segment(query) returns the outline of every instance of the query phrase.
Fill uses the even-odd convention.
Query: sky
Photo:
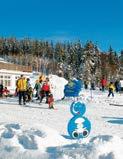
[[[80,40],[84,46],[87,40],[91,40],[99,46],[102,51],[108,51],[110,44],[113,49],[119,52],[123,49],[123,0],[0,0],[0,37],[15,37],[20,39],[25,38],[37,39],[46,40],[57,42],[58,41],[65,42],[69,41],[72,42]]]

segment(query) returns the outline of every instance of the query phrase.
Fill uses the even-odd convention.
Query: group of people
[[[52,109],[50,108],[54,108],[53,105],[54,100],[53,95],[51,92],[51,87],[49,82],[49,78],[47,77],[48,78],[44,78],[42,75],[41,77],[40,75],[39,80],[37,80],[35,85],[34,88],[36,91],[36,98],[38,99],[35,99],[40,101],[40,104],[45,96],[46,98],[46,103],[49,104],[49,108]]]
[[[26,104],[26,102],[29,102],[33,100],[34,93],[34,89],[36,92],[35,96],[37,101],[38,99],[40,104],[44,98],[46,98],[46,102],[49,106],[50,109],[54,108],[54,101],[53,94],[51,92],[51,87],[50,82],[48,77],[45,78],[45,76],[41,75],[38,80],[37,79],[34,88],[32,87],[30,83],[30,79],[29,78],[25,78],[22,74],[19,79],[16,82],[16,90],[15,95],[19,97],[19,105]],[[108,97],[110,97],[112,95],[114,98],[114,91],[119,92],[121,90],[121,86],[120,81],[117,80],[114,82],[111,81],[108,85],[108,83],[105,77],[103,77],[100,81],[100,90],[103,91],[108,90]],[[6,96],[4,97],[7,97],[8,96],[10,92],[7,88],[8,87],[3,87],[3,84],[0,84],[0,97]],[[84,81],[84,85],[85,89],[88,89],[89,82],[88,81]],[[95,90],[95,85],[92,81],[90,85],[92,90]]]
[[[40,104],[45,96],[46,98],[46,102],[49,106],[50,109],[54,108],[53,105],[54,101],[53,94],[52,95],[51,90],[49,82],[49,78],[44,78],[44,76],[40,76],[38,80],[37,80],[35,85],[33,89],[30,83],[30,79],[28,78],[26,79],[22,74],[21,77],[17,80],[16,87],[16,94],[18,95],[19,99],[19,105],[22,105],[22,97],[23,99],[23,103],[25,106],[26,102],[28,102],[32,101],[33,93],[35,89],[36,91],[36,100],[40,100],[39,101]]]
[[[114,96],[114,91],[119,92],[121,91],[121,84],[119,80],[117,80],[114,82],[112,82],[112,81],[108,84],[107,80],[103,77],[101,81],[101,85],[102,89],[100,90],[104,91],[107,87],[109,92],[108,95],[109,98],[111,94],[113,98]]]
[[[105,77],[103,77],[100,82],[100,89],[103,93],[107,88],[108,92],[108,96],[109,98],[111,94],[114,98],[114,91],[119,92],[121,91],[121,85],[120,80],[115,80],[117,81],[113,82],[112,81],[108,83],[108,82]],[[84,81],[84,85],[85,89],[88,89],[89,82],[88,81]],[[95,90],[95,86],[94,82],[91,82],[90,86],[92,90]]]

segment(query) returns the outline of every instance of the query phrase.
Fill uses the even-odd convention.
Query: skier
[[[114,84],[115,84],[115,88],[116,92],[119,92],[121,89],[121,85],[119,80],[116,80]]]
[[[91,81],[91,90],[95,90],[95,82],[93,81]]]
[[[3,84],[1,82],[0,87],[0,97],[4,96],[3,95]]]
[[[27,91],[27,102],[28,102],[32,101],[33,93],[33,88],[30,86]]]
[[[15,94],[14,94],[16,98],[19,94],[18,89],[18,82],[20,78],[18,78],[16,82],[16,85]]]
[[[46,78],[46,80],[43,84],[41,89],[41,93],[40,93],[41,95],[40,104],[45,96],[46,98],[46,103],[48,103],[48,96],[50,92],[49,78]]]
[[[88,89],[88,84],[90,83],[86,80],[85,79],[84,84],[85,89]]]
[[[39,76],[39,82],[43,82],[47,79],[46,78],[43,74]]]
[[[27,79],[27,83],[26,96],[26,101],[29,102],[32,100],[33,89],[32,88],[30,83],[30,79],[28,77]]]
[[[109,85],[109,92],[108,97],[110,97],[111,93],[113,98],[114,96],[114,92],[115,88],[113,82],[110,82]]]
[[[35,100],[39,100],[40,99],[40,95],[41,85],[41,79],[39,83],[39,80],[36,80],[36,82],[34,88],[36,91],[36,95],[34,96],[38,98]]]
[[[54,105],[54,99],[52,94],[50,94],[49,93],[48,98],[49,109],[54,109],[53,103]]]
[[[3,96],[7,98],[8,97],[10,92],[7,88],[6,86],[3,90]]]
[[[103,77],[100,83],[101,83],[102,91],[105,91],[105,88],[107,84],[107,80]]]
[[[22,96],[23,98],[23,103],[25,106],[26,102],[26,96],[27,86],[27,82],[26,78],[22,75],[21,75],[20,79],[19,79],[17,84],[17,88],[19,95],[19,105],[22,105],[21,101],[22,103]]]

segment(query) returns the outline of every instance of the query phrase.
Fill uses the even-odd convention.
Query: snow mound
[[[123,140],[118,137],[105,135],[101,135],[103,136],[98,136],[91,139],[90,140],[88,144],[83,144],[77,143],[69,145],[66,145],[62,147],[57,147],[53,149],[54,148],[48,148],[48,152],[52,153],[50,155],[51,159],[54,155],[55,157],[53,158],[62,159],[123,159]]]
[[[58,77],[60,76],[50,74],[49,76],[48,76],[50,81],[51,87],[51,91],[53,95],[55,100],[59,100],[64,97],[64,86],[69,82],[67,80],[62,77]],[[39,79],[39,75],[35,76],[31,75],[33,76],[30,76],[30,82],[32,87],[34,88],[36,80]]]
[[[59,77],[55,75],[49,75],[49,77],[51,85],[51,90],[53,94],[55,100],[58,100],[64,97],[64,87],[68,82],[68,81],[61,77]]]
[[[9,123],[11,124],[0,125],[0,159],[18,159],[18,157],[20,158],[27,159],[32,157],[32,159],[44,158],[44,154],[46,159],[47,157],[46,151],[45,153],[47,147],[52,146],[58,146],[63,145],[67,143],[66,139],[65,139],[60,135],[59,135],[57,131],[51,129],[44,126],[41,126],[41,130],[34,128],[27,128],[23,126],[21,126],[17,123]]]
[[[25,159],[40,159],[38,158],[47,159],[93,159],[91,158],[98,159],[122,159],[123,157],[122,153],[123,151],[123,140],[116,136],[112,136],[104,135],[94,137],[90,139],[85,140],[76,140],[66,139],[60,135],[57,131],[53,130],[48,127],[43,126],[42,125],[40,130],[36,128],[27,128],[27,126],[23,126],[18,124],[19,123],[12,123],[8,124],[4,124],[0,125],[0,159],[16,159],[20,158]]]

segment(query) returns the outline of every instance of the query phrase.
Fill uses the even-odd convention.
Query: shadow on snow
[[[102,118],[109,119],[111,120],[106,121],[113,124],[123,124],[123,118],[121,117],[106,117],[105,116]]]

